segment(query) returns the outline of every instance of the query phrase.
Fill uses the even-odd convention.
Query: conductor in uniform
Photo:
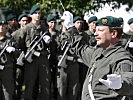
[[[82,59],[85,64],[89,66],[88,72],[83,86],[82,95],[82,100],[131,100],[131,97],[133,93],[132,89],[133,87],[133,60],[130,53],[123,48],[120,41],[119,41],[123,31],[120,22],[117,18],[110,16],[106,16],[108,17],[103,17],[99,19],[96,23],[96,31],[94,35],[97,41],[98,48],[92,48],[88,45],[85,44],[81,36],[74,36],[72,40],[71,41],[71,53],[75,54]]]

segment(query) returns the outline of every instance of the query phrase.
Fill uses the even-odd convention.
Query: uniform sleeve
[[[12,36],[16,41],[17,43],[19,39],[18,35],[19,33],[19,31],[18,30],[16,31],[11,34]]]
[[[34,36],[35,30],[32,28],[28,26],[24,28],[23,31],[25,35],[25,41],[24,39],[26,47],[28,48]]]
[[[26,33],[26,28],[21,29],[17,30],[14,34],[13,32],[13,37],[14,37],[18,45],[18,48],[25,51],[26,49],[25,39]]]
[[[83,37],[79,35],[75,36],[74,36],[71,42],[71,44],[70,53],[73,54],[77,55],[78,57],[82,59],[83,63],[87,65],[87,67],[90,63],[91,58],[94,51],[94,48],[91,48],[88,44],[87,46],[86,41],[84,41]]]
[[[133,62],[129,60],[126,60],[119,63],[119,69],[117,69],[121,75],[122,77],[122,88],[116,91],[121,95],[132,95],[133,93]]]

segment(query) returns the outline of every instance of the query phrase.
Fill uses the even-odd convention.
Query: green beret
[[[8,21],[13,19],[17,17],[16,16],[12,14],[9,14],[6,19]]]
[[[6,22],[2,19],[0,17],[0,24],[5,24]]]
[[[64,19],[60,19],[59,23],[60,21],[60,23],[64,21]]]
[[[19,15],[18,20],[19,22],[23,17],[27,17],[29,16],[25,13],[21,13],[23,14]]]
[[[62,16],[60,19],[60,23],[64,21],[65,20]]]
[[[122,25],[124,21],[122,17],[120,17],[118,18],[121,24]]]
[[[110,16],[105,16],[107,17],[100,18],[100,19],[96,21],[96,26],[105,26],[116,27],[120,27],[121,25],[121,24],[118,18],[117,18]]]
[[[124,18],[120,17],[118,18],[121,23],[125,21],[122,19]]]
[[[129,26],[132,22],[133,24],[133,18],[130,18],[128,21]]]
[[[77,17],[74,17],[73,21],[74,23],[79,20],[82,21],[82,18],[79,16],[75,16]]]
[[[62,24],[60,23],[64,21],[64,20],[65,19],[60,18],[58,24]]]
[[[88,19],[88,23],[90,23],[94,21],[97,21],[97,17],[95,16],[93,16]]]
[[[48,22],[53,21],[57,20],[56,19],[56,16],[51,15],[49,16],[48,16],[47,20]]]
[[[36,5],[32,7],[30,11],[30,14],[33,14],[35,11],[40,10],[40,7],[37,5]]]

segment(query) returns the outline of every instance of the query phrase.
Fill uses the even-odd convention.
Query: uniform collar
[[[42,26],[40,25],[42,24],[36,25],[35,24],[31,22],[30,24],[32,28],[33,27],[35,29],[41,29]]]
[[[116,44],[112,46],[114,47],[108,48],[105,50],[103,50],[102,54],[104,57],[108,57],[109,56],[113,53],[116,52],[120,47],[121,49],[121,44],[119,43]]]

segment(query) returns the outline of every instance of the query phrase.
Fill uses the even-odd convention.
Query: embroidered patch
[[[130,72],[131,70],[131,65],[126,63],[123,63],[121,64],[123,72]]]

